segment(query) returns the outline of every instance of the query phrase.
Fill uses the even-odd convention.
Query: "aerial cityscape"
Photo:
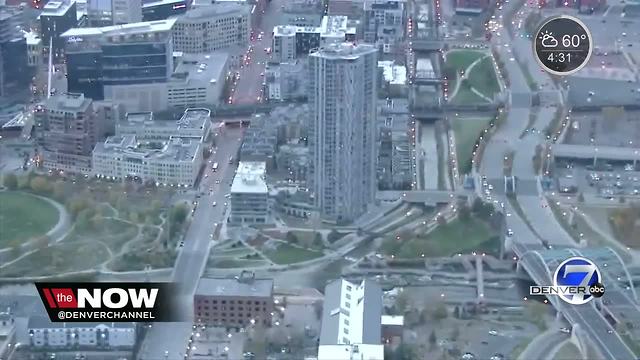
[[[640,360],[640,173],[640,0],[30,0],[0,0],[0,360],[459,360]],[[171,284],[156,303],[135,291],[161,283]],[[166,316],[133,318],[131,309],[159,309]]]

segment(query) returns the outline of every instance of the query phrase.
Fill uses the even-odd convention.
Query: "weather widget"
[[[533,41],[534,51],[537,60],[544,70],[555,75],[568,75],[576,72],[586,65],[592,53],[592,38],[590,33],[585,24],[578,19],[571,16],[562,15],[549,18],[544,21],[542,25],[536,33],[535,40]]]

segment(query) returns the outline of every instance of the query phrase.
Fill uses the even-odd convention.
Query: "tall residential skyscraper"
[[[374,200],[376,176],[376,105],[377,51],[372,45],[344,43],[329,45],[309,54],[309,68],[308,95],[312,113],[310,126],[309,147],[312,161],[310,181],[310,187],[314,193],[315,203],[320,212],[322,218],[334,221],[352,221],[364,213],[368,204]]]

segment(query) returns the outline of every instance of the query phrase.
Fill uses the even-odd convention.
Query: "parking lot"
[[[603,169],[599,167],[594,168],[592,165],[581,165],[573,163],[563,163],[557,168],[558,190],[563,193],[574,193],[593,194],[598,195],[604,198],[611,198],[615,196],[640,196],[640,172],[633,168],[632,165],[603,165]]]

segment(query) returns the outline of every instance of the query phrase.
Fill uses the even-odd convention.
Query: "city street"
[[[185,323],[164,324],[152,327],[146,337],[138,358],[147,360],[164,359],[167,350],[169,359],[183,358],[193,321],[193,295],[206,264],[211,243],[217,239],[213,236],[215,228],[221,226],[226,218],[225,214],[228,209],[225,203],[229,201],[226,196],[229,192],[237,164],[237,154],[241,141],[243,128],[224,128],[216,139],[217,148],[210,158],[203,173],[198,192],[202,195],[196,200],[198,204],[192,217],[190,226],[184,238],[184,245],[179,251],[172,277],[173,281],[181,286],[180,293],[180,309],[184,311],[180,316],[185,319],[190,319]],[[215,161],[220,165],[216,172],[212,170],[212,165]],[[232,165],[228,162],[231,156],[235,159]],[[217,206],[212,206],[215,201]]]
[[[252,39],[248,54],[250,61],[239,70],[240,76],[232,96],[232,102],[238,104],[252,104],[258,102],[264,101],[262,91],[262,82],[266,64],[270,57],[265,48],[272,48],[272,35],[274,26],[279,25],[281,7],[286,0],[272,0],[266,8],[260,23],[254,26]]]

